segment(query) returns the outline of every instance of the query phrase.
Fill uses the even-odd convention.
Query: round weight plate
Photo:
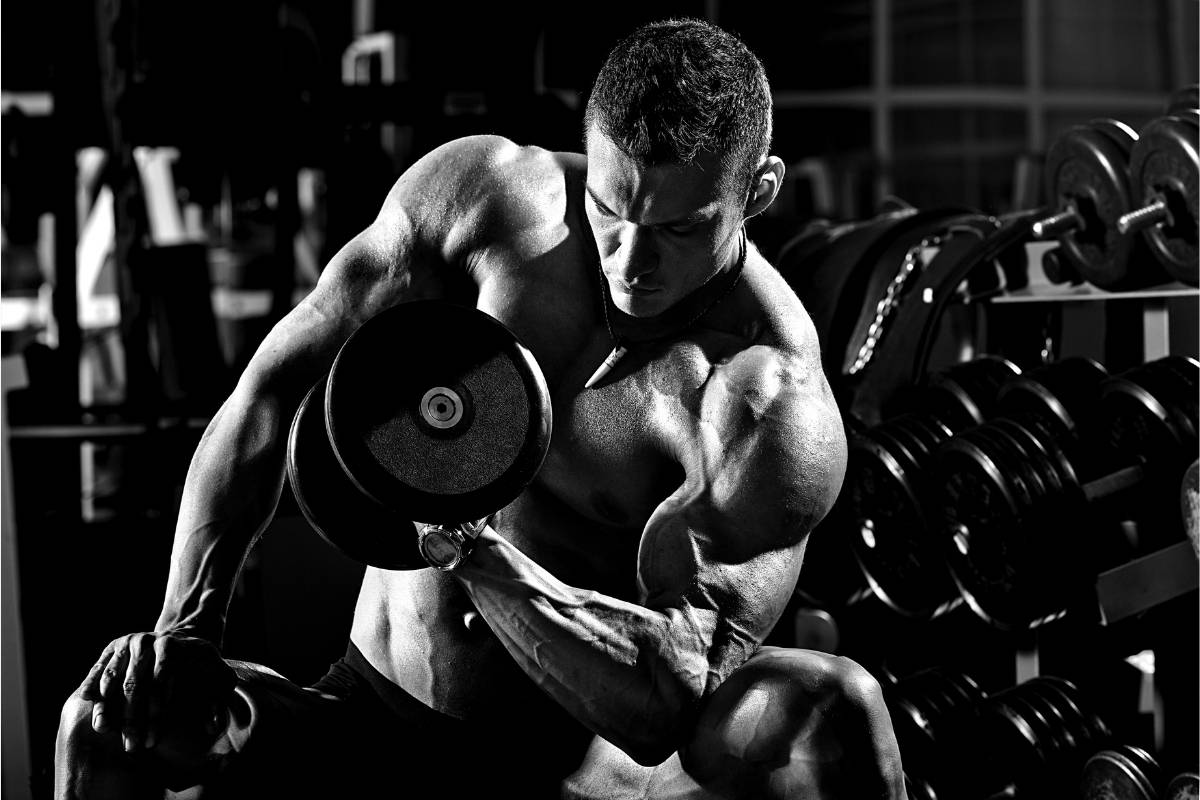
[[[1005,453],[1004,463],[1012,476],[1019,478],[1013,481],[1014,485],[1025,484],[1029,497],[1021,522],[1041,550],[1036,562],[1042,581],[1041,600],[1047,612],[1064,612],[1075,587],[1091,582],[1091,575],[1081,564],[1077,551],[1079,530],[1062,512],[1065,507],[1064,496],[1058,477],[1045,452],[1030,448],[1031,438],[1027,430],[1014,420],[998,418],[976,430],[982,434],[985,430],[994,442],[998,454]]]
[[[1014,420],[1018,425],[1007,428],[1031,456],[1034,464],[1039,467],[1052,491],[1047,498],[1048,509],[1047,514],[1056,519],[1062,519],[1063,513],[1072,517],[1079,513],[1082,506],[1086,502],[1081,485],[1082,477],[1076,469],[1076,464],[1090,465],[1094,461],[1098,461],[1090,451],[1085,451],[1083,446],[1097,447],[1091,440],[1076,436],[1057,437],[1051,427],[1036,417],[1027,416]]]
[[[1125,755],[1114,750],[1102,750],[1088,759],[1083,768],[1079,786],[1080,797],[1086,800],[1156,800],[1157,796],[1140,771]]]
[[[921,693],[924,705],[928,710],[931,727],[934,731],[935,738],[938,738],[939,732],[945,725],[954,712],[953,699],[950,693],[952,689],[948,686],[941,669],[930,670],[926,681]]]
[[[981,423],[995,415],[997,395],[1001,387],[1021,373],[1020,368],[1006,358],[993,355],[983,355],[972,360],[951,366],[928,376],[922,408],[943,422],[953,431],[957,432]]]
[[[1114,118],[1097,118],[1089,121],[1087,125],[1107,136],[1118,147],[1125,158],[1127,164],[1138,137],[1138,133],[1128,124]]]
[[[1128,158],[1119,145],[1104,132],[1086,124],[1069,128],[1053,141],[1046,155],[1045,180],[1051,206],[1061,209],[1074,208],[1083,221],[1083,227],[1060,235],[1061,251],[1085,280],[1103,289],[1114,291],[1142,287],[1159,282],[1158,271],[1135,268],[1131,263],[1138,237],[1120,235],[1117,230],[1117,220],[1136,206],[1127,175]]]
[[[946,670],[947,684],[952,687],[956,698],[954,702],[956,709],[967,711],[976,710],[981,703],[987,699],[987,694],[971,676],[963,672],[954,670]]]
[[[1200,426],[1200,365],[1194,358],[1177,355],[1170,355],[1149,362],[1145,365],[1147,369],[1164,378],[1164,392],[1155,396],[1175,418],[1189,441],[1195,439],[1197,430]]]
[[[1051,729],[1057,758],[1064,761],[1074,758],[1084,743],[1085,732],[1069,718],[1065,716],[1062,709],[1053,702],[1053,697],[1046,692],[1043,686],[1028,680],[1022,687],[1023,695],[1027,701],[1048,723]]]
[[[1038,475],[1043,494],[1035,501],[1035,505],[1043,514],[1048,509],[1056,509],[1061,505],[1064,485],[1062,479],[1063,472],[1070,473],[1070,465],[1065,463],[1065,457],[1052,443],[1048,443],[1052,449],[1048,449],[1039,436],[1040,430],[1036,433],[1027,425],[1022,423],[1028,420],[1013,418],[998,418],[994,423],[997,430],[1006,434],[1025,460]]]
[[[932,451],[928,435],[918,429],[917,425],[910,419],[911,415],[905,415],[887,421],[889,429],[898,440],[903,442],[908,451],[913,454],[919,469],[923,469],[932,455]]]
[[[364,493],[408,518],[425,522],[454,523],[486,517],[511,502],[535,476],[548,450],[552,425],[549,392],[536,360],[507,327],[481,310],[441,301],[430,300],[402,303],[369,319],[345,343],[332,366],[325,399],[326,418],[332,449],[348,475]]]
[[[1195,430],[1171,399],[1180,392],[1178,381],[1148,364],[1128,370],[1105,382],[1101,398],[1101,415],[1108,433],[1108,446],[1127,461],[1142,460],[1149,466],[1170,466],[1185,456],[1193,457],[1195,448]]]
[[[836,620],[829,612],[819,608],[802,608],[797,610],[792,620],[793,638],[792,646],[801,649],[812,650],[832,654],[837,654],[840,638],[840,632]]]
[[[333,453],[328,438],[324,415],[324,400],[327,378],[322,378],[308,393],[294,417],[289,433],[286,464],[290,484],[302,514],[320,536],[350,558],[382,569],[413,569],[428,566],[416,547],[417,532],[412,522],[388,510],[364,494],[349,480]]]
[[[1069,744],[1070,749],[1078,757],[1085,753],[1094,752],[1093,732],[1083,714],[1074,701],[1058,688],[1039,677],[1027,681],[1025,685],[1030,695],[1035,695],[1050,709],[1057,724],[1062,727],[1062,735]]]
[[[926,459],[923,463],[928,463],[927,459],[933,455],[954,433],[942,422],[931,415],[923,414],[910,414],[896,419],[903,420],[903,424],[924,446],[926,453]]]
[[[1076,720],[1076,724],[1085,732],[1084,741],[1088,746],[1097,747],[1107,746],[1113,736],[1107,724],[1094,710],[1086,700],[1078,687],[1068,679],[1059,676],[1045,675],[1034,679],[1048,690],[1056,692],[1061,699],[1056,703],[1065,715],[1070,715]]]
[[[1197,142],[1198,128],[1193,114],[1190,118],[1183,116],[1167,116],[1152,121],[1143,128],[1130,159],[1130,176],[1139,207],[1160,200],[1165,203],[1169,218],[1143,229],[1152,253],[1170,277],[1192,286],[1200,285],[1200,254],[1197,247],[1200,228],[1200,157]]]
[[[1068,357],[1026,372],[1015,378],[1000,389],[998,395],[999,415],[1012,416],[1028,413],[1043,419],[1060,435],[1077,433],[1091,428],[1102,382],[1109,376],[1107,370],[1093,359],[1082,357]]]
[[[919,493],[918,483],[920,464],[918,460],[919,447],[915,445],[911,437],[905,435],[903,431],[887,422],[883,422],[871,430],[867,435],[886,449],[897,461],[905,475],[909,477],[914,490]]]
[[[1002,692],[988,699],[981,711],[979,726],[981,734],[976,746],[986,751],[985,760],[990,774],[988,784],[1001,786],[1014,784],[1018,787],[1026,787],[1043,775],[1045,764],[1045,755],[1040,746],[1037,733],[1027,720],[1009,703]]]
[[[1174,777],[1167,786],[1162,796],[1162,800],[1198,800],[1200,796],[1200,774],[1194,773],[1183,773]]]
[[[963,598],[977,615],[993,626],[1003,629],[1022,629],[1044,620],[1046,612],[1041,595],[1041,571],[1038,561],[1040,544],[1033,532],[1020,524],[1020,509],[1010,481],[986,450],[960,434],[944,444],[934,461],[931,482],[931,512],[937,515],[931,522]]]
[[[844,493],[848,497],[854,531],[851,538],[852,550],[873,592],[886,604],[899,613],[925,619],[931,618],[940,608],[957,597],[957,593],[934,541],[929,533],[918,489],[914,485],[914,458],[883,430],[872,430],[851,440]]]
[[[919,762],[927,760],[935,749],[932,737],[932,728],[927,709],[922,708],[920,701],[907,697],[898,697],[888,704],[898,744],[904,758]]]
[[[979,427],[977,434],[986,435],[992,443],[998,458],[1005,466],[1010,477],[1015,477],[1017,482],[1023,486],[1025,511],[1023,516],[1031,521],[1035,519],[1038,511],[1044,504],[1049,490],[1042,472],[1036,466],[1033,461],[1021,446],[1003,426],[999,424],[1002,420],[997,419]]]
[[[1200,110],[1200,85],[1192,84],[1180,88],[1170,94],[1165,110],[1166,114],[1170,115],[1183,112]]]
[[[1050,719],[1031,701],[1023,685],[1014,688],[1003,694],[1001,701],[1006,704],[1025,721],[1033,733],[1037,752],[1043,763],[1048,765],[1052,763],[1060,747],[1061,743]]]
[[[906,772],[904,779],[906,794],[909,800],[936,800],[939,796],[934,789],[932,784],[922,777],[910,775]]]
[[[1154,792],[1156,797],[1163,784],[1163,776],[1161,767],[1156,758],[1143,748],[1126,743],[1114,745],[1111,749],[1125,756],[1140,772]]]

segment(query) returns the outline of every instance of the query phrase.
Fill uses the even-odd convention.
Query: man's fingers
[[[123,644],[115,648],[108,662],[101,671],[99,689],[103,705],[96,729],[99,733],[108,730],[113,724],[118,724],[123,714],[124,699],[123,694],[123,685],[128,663],[128,646]]]
[[[150,695],[154,693],[153,674],[156,660],[154,650],[149,643],[150,637],[146,634],[131,637],[128,662],[122,686],[124,709],[123,741],[127,752],[144,746]]]
[[[106,693],[109,689],[120,667],[114,662],[115,652],[111,646],[105,650],[105,655],[93,666],[85,683],[89,686],[85,691],[85,696],[94,701],[92,716],[92,725],[95,732],[102,733],[110,729],[111,713],[115,708],[119,714],[120,704],[112,704],[110,695]]]
[[[102,699],[99,685],[102,671],[109,661],[111,654],[111,648],[106,648],[100,658],[90,669],[79,688],[79,693],[85,700],[98,701]]]

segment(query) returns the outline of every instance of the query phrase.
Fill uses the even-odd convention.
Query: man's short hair
[[[627,155],[644,164],[691,164],[700,156],[710,153],[720,156],[731,177],[748,190],[755,170],[769,151],[772,128],[772,100],[768,80],[760,61],[738,37],[700,19],[674,19],[647,24],[623,39],[613,48],[595,80],[585,111],[585,137],[593,125]]]

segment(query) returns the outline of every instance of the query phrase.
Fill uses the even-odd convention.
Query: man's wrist
[[[221,645],[222,636],[219,628],[215,629],[191,623],[176,623],[164,622],[160,620],[154,629],[154,633],[161,635],[166,635],[183,638],[199,639],[210,643],[219,650]]]

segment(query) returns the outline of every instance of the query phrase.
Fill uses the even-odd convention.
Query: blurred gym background
[[[373,218],[393,180],[420,155],[450,138],[485,131],[553,149],[577,150],[590,81],[612,43],[641,22],[674,16],[706,17],[738,33],[765,61],[777,106],[774,151],[789,165],[784,194],[749,232],[770,258],[812,220],[865,219],[889,204],[968,207],[999,216],[1042,204],[1044,153],[1062,130],[1097,117],[1116,118],[1136,130],[1162,114],[1172,92],[1197,81],[1197,0],[876,0],[607,2],[586,8],[564,3],[377,3],[367,0],[215,0],[201,4],[100,0],[7,5],[2,32],[3,238],[0,310],[4,362],[3,797],[47,797],[57,711],[107,641],[120,634],[152,627],[159,609],[182,479],[202,429],[266,331],[311,288],[329,256]],[[230,618],[225,654],[268,664],[299,682],[311,682],[343,651],[360,569],[313,535],[285,490],[277,519],[247,565]],[[1117,368],[1154,354],[1197,355],[1197,293],[1183,288],[1158,295],[1054,304],[1060,353],[1089,356]],[[1121,657],[1136,739],[1179,770],[1190,765],[1196,750],[1196,694],[1173,695],[1186,711],[1168,724],[1151,665]],[[974,333],[986,328],[991,350],[1041,346],[1045,305],[1011,303],[968,322]],[[1146,613],[1169,615],[1186,680],[1196,680],[1195,590]],[[1049,626],[1041,637],[996,645],[998,671],[1036,673],[1037,654],[1056,634]],[[881,603],[858,621],[858,641],[894,636],[894,621]],[[1046,284],[1039,263],[1029,262],[1031,284]],[[843,623],[842,648],[855,645]]]

